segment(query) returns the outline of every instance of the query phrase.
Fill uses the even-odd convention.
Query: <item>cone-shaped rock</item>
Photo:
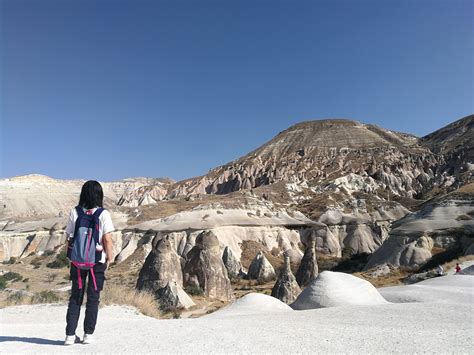
[[[296,273],[296,280],[300,287],[304,287],[308,285],[314,278],[318,276],[318,268],[316,254],[316,241],[313,239],[307,248],[302,259],[299,267]]]
[[[287,304],[293,303],[301,292],[301,290],[297,282],[295,277],[291,271],[290,264],[290,256],[285,254],[285,264],[272,290],[271,296],[276,298]]]
[[[189,295],[175,282],[170,282],[164,287],[160,289],[156,292],[156,296],[161,306],[162,310],[170,310],[182,308],[188,309],[195,304]]]
[[[236,258],[229,247],[227,245],[224,250],[222,258],[225,266],[228,272],[229,277],[233,278],[238,277],[241,271],[241,264]]]
[[[152,250],[146,259],[144,265],[140,271],[137,283],[137,288],[141,290],[148,290],[155,293],[160,289],[164,287],[169,283],[176,282],[178,286],[183,286],[183,276],[182,274],[180,258],[173,248],[169,237],[165,237],[160,239],[156,238],[153,241],[153,246]]]
[[[254,279],[260,282],[267,282],[275,279],[276,275],[273,267],[268,260],[261,251],[256,256],[251,263],[249,267],[248,274],[249,279]]]
[[[201,288],[206,296],[223,300],[228,300],[232,299],[232,290],[226,267],[223,262],[221,256],[218,239],[212,232],[209,231],[200,233],[196,240],[196,244],[187,255],[187,261],[184,270],[184,282],[185,286],[197,287]]]

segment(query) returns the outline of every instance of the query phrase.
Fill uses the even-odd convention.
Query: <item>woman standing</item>
[[[71,210],[67,224],[66,231],[68,238],[68,256],[71,260],[70,277],[72,281],[72,288],[66,318],[67,323],[65,345],[71,345],[81,340],[75,335],[85,291],[87,294],[87,299],[84,326],[84,332],[83,343],[92,343],[96,324],[100,297],[100,292],[103,288],[105,279],[105,272],[108,267],[109,263],[113,261],[113,246],[111,233],[114,229],[110,214],[107,210],[103,209],[103,190],[99,182],[90,180],[86,182],[82,187],[78,206]]]

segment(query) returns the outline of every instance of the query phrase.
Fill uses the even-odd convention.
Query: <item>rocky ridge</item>
[[[212,170],[204,176],[175,183],[165,179],[128,179],[115,183],[104,183],[106,205],[112,212],[117,231],[114,235],[118,263],[124,261],[139,248],[145,256],[152,250],[151,239],[169,236],[177,255],[183,258],[194,247],[198,234],[211,230],[218,238],[221,250],[228,246],[237,260],[241,259],[243,241],[257,241],[268,251],[278,248],[280,256],[288,249],[292,262],[299,262],[303,255],[301,248],[309,239],[315,239],[318,253],[339,257],[347,250],[353,253],[373,253],[388,240],[391,230],[399,228],[396,221],[418,219],[420,215],[412,215],[427,198],[451,192],[473,181],[472,137],[474,116],[468,116],[422,138],[348,120],[328,120],[304,122],[291,127],[248,155]],[[0,198],[4,205],[0,213],[0,258],[22,257],[31,252],[41,252],[60,245],[64,238],[65,215],[76,203],[82,181],[57,180],[37,175],[0,180]],[[152,218],[154,211],[158,211],[159,218]]]

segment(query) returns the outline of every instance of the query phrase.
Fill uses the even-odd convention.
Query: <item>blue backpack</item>
[[[73,265],[77,268],[79,287],[79,289],[82,289],[82,285],[81,270],[90,270],[95,289],[97,289],[93,267],[100,261],[102,254],[102,247],[99,242],[100,242],[99,237],[100,223],[99,219],[100,215],[104,209],[99,207],[93,214],[85,213],[81,207],[77,205],[76,210],[78,216],[75,223],[75,228],[73,238],[69,241],[67,255]]]

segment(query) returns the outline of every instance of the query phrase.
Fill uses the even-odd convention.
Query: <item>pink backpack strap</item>
[[[97,287],[96,280],[94,272],[94,269],[92,268],[91,267],[90,271],[92,278],[94,286],[95,291],[97,291]]]
[[[83,285],[82,286],[82,281],[81,272],[79,268],[77,267],[76,267],[78,278],[79,289],[82,289]]]

